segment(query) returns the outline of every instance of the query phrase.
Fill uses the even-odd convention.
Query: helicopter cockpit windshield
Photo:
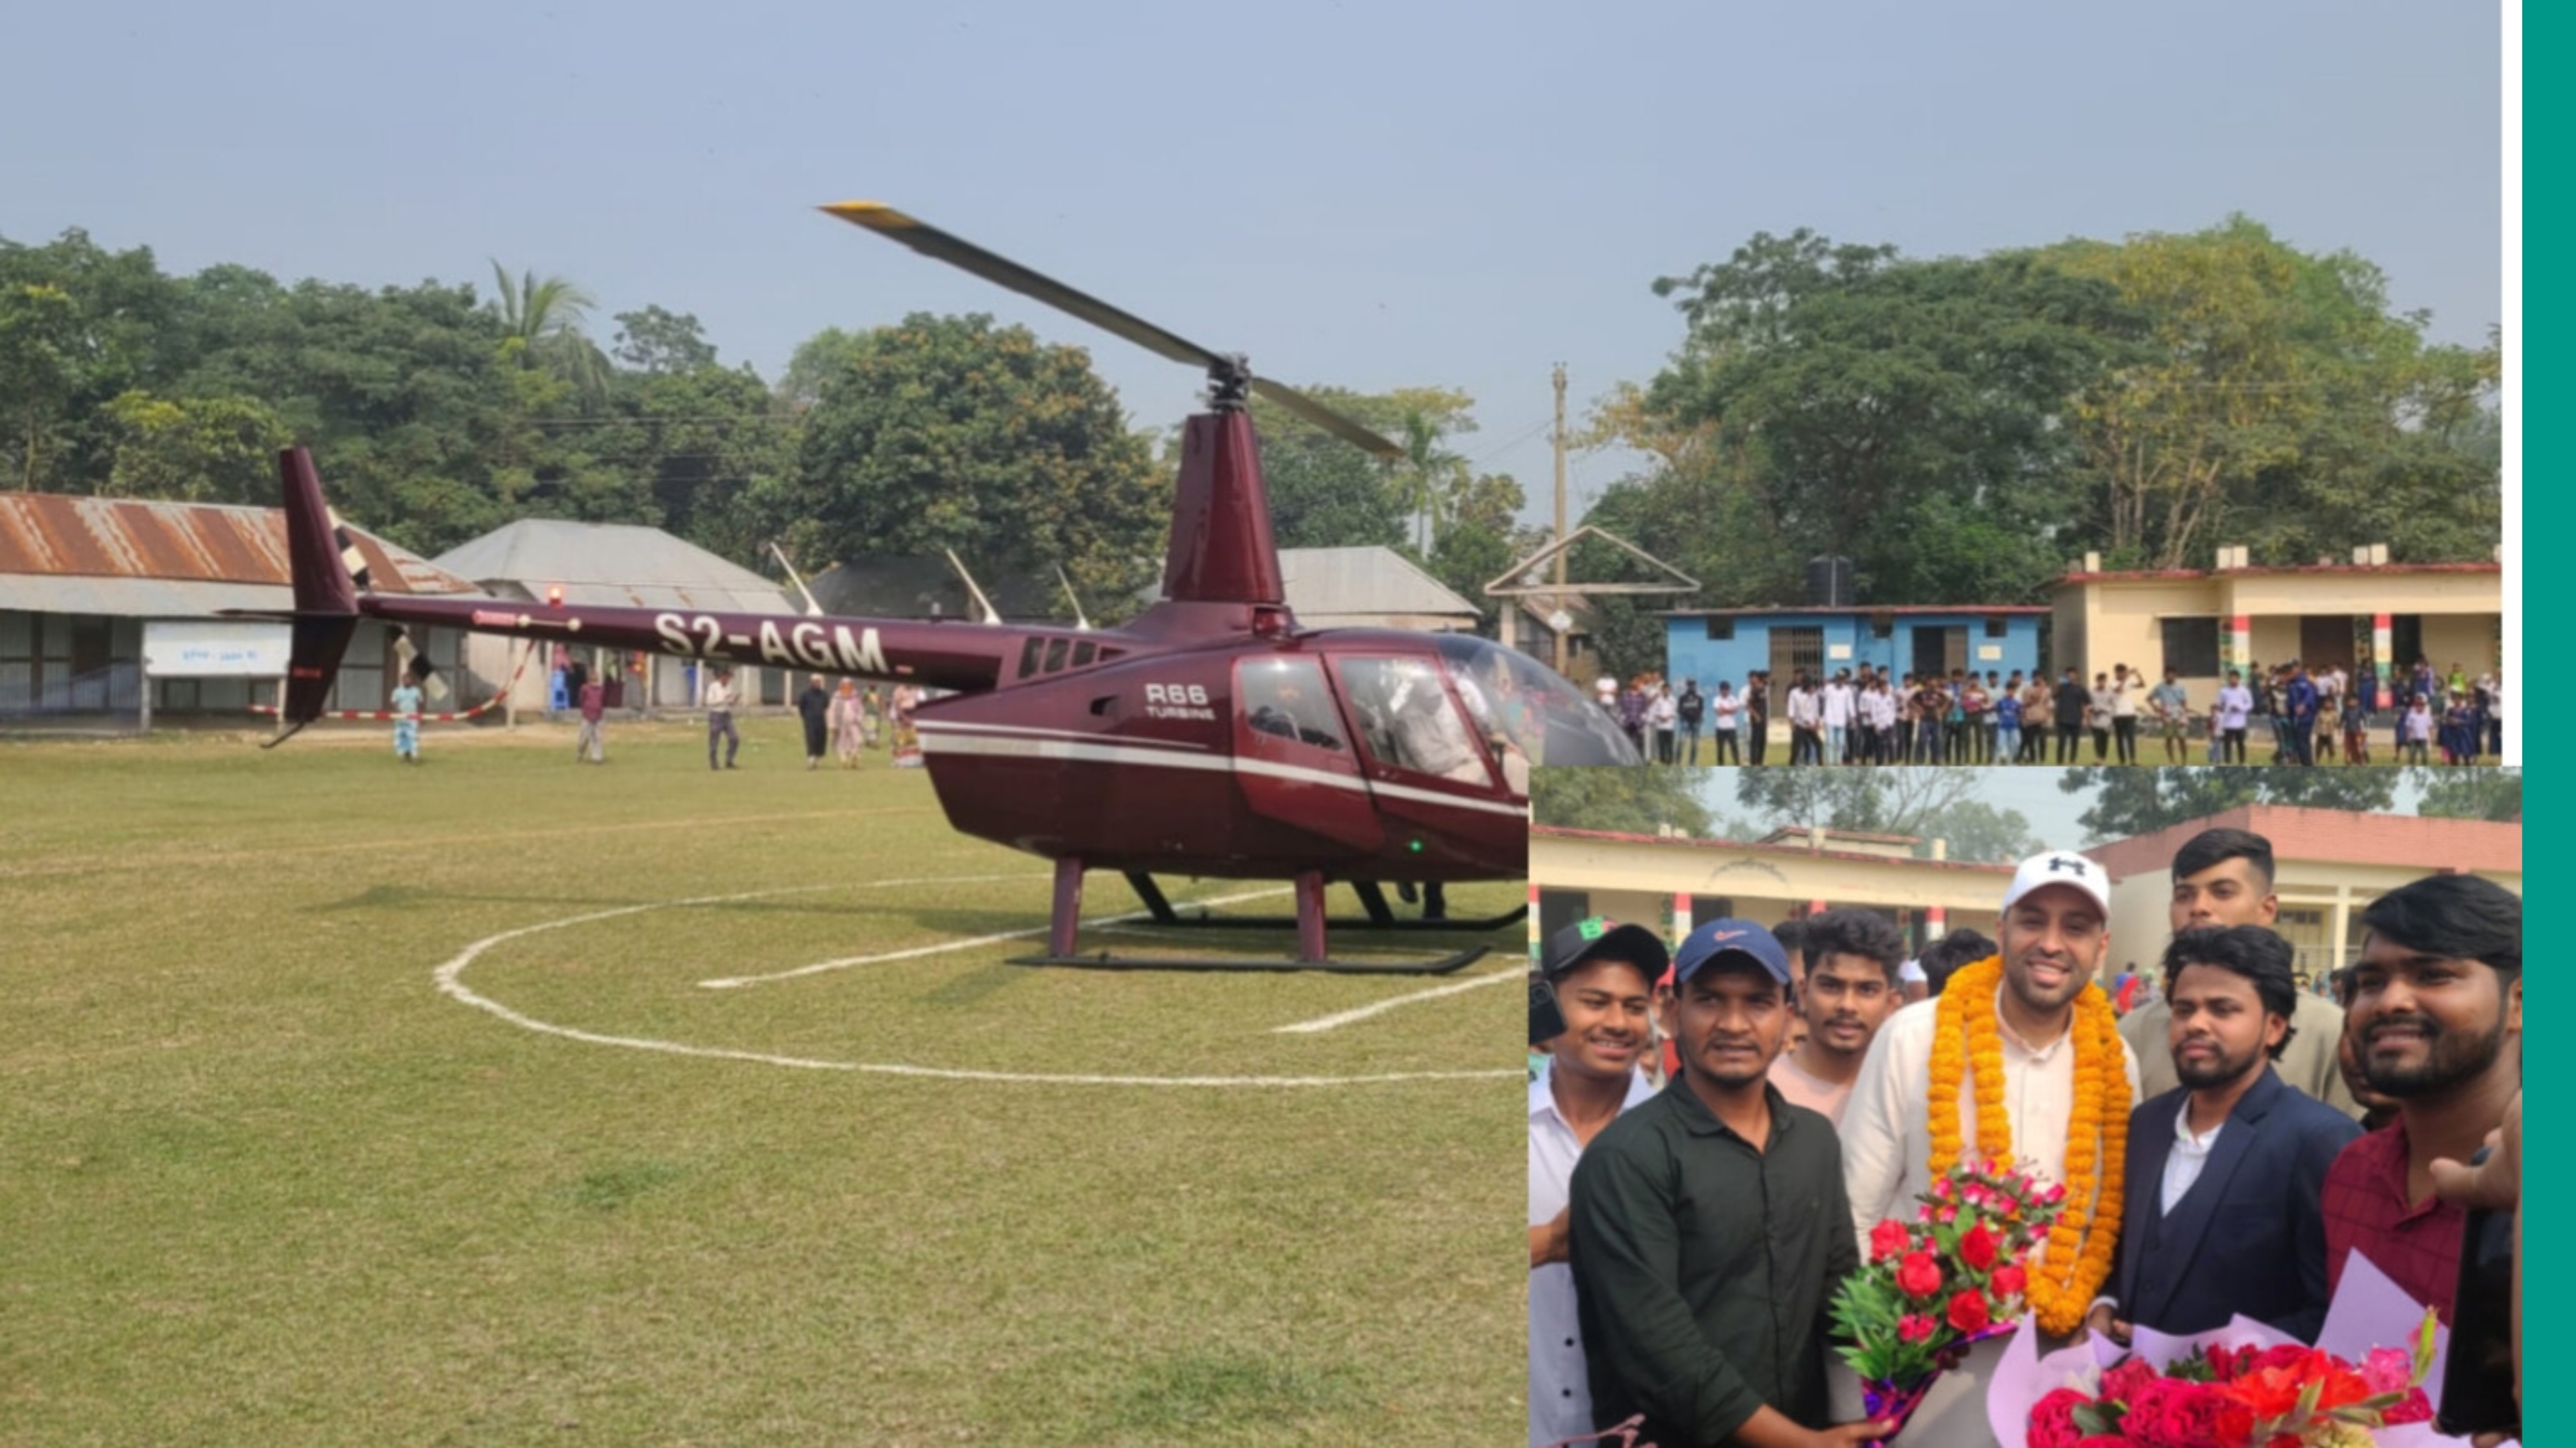
[[[1628,738],[1601,709],[1540,663],[1517,651],[1470,634],[1439,634],[1435,645],[1479,729],[1534,766],[1636,765],[1640,760]]]

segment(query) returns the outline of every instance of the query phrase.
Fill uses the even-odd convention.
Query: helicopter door
[[[1376,658],[1341,656],[1335,660],[1348,702],[1358,720],[1371,779],[1411,788],[1435,783],[1443,794],[1466,788],[1487,795],[1501,794],[1481,729],[1469,725],[1433,660],[1417,657]]]
[[[1236,776],[1246,801],[1256,812],[1365,851],[1379,849],[1383,834],[1353,745],[1316,659],[1291,656],[1238,659],[1233,693]]]

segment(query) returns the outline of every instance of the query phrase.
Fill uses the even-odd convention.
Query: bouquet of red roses
[[[2422,1384],[2432,1365],[2438,1319],[2430,1310],[2411,1350],[2375,1348],[2361,1364],[2294,1342],[2267,1347],[2209,1345],[2158,1370],[2135,1356],[2103,1374],[2096,1391],[2061,1386],[2032,1405],[2027,1448],[2366,1448],[2375,1441],[2370,1429],[2431,1421],[2432,1407]]]
[[[2028,1257],[2060,1212],[2065,1190],[1983,1159],[1963,1159],[1922,1195],[1914,1221],[1882,1220],[1871,1230],[1869,1263],[1840,1287],[1831,1308],[1842,1355],[1861,1378],[1868,1417],[1901,1426],[1942,1371],[1957,1366],[1968,1344],[2014,1330],[2024,1312]]]
[[[2002,1448],[2362,1448],[2467,1444],[2442,1435],[2431,1425],[2448,1343],[2436,1312],[2408,1296],[2358,1250],[2351,1255],[2314,1347],[2241,1315],[2224,1327],[2181,1338],[2140,1326],[2128,1353],[2100,1337],[2042,1356],[2028,1335],[2012,1344],[1989,1380],[1988,1422]]]

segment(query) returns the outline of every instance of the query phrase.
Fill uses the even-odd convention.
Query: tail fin
[[[279,742],[322,714],[340,664],[358,621],[356,582],[349,559],[356,553],[327,507],[309,451],[299,446],[281,453],[281,477],[294,605],[287,695],[280,716],[286,731],[271,743]]]

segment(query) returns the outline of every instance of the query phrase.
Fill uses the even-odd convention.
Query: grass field
[[[612,726],[607,767],[576,767],[568,728],[428,732],[425,765],[399,766],[383,728],[309,736],[264,754],[245,735],[0,745],[0,1444],[1507,1443],[1523,1431],[1522,1147],[1517,926],[1488,960],[1441,980],[1065,972],[1004,965],[1029,937],[870,962],[860,959],[1043,926],[1046,863],[951,833],[919,772],[806,773],[791,721],[753,721],[740,771],[711,774],[688,726]],[[1276,1029],[1483,976],[1481,985],[1312,1032]],[[1453,910],[1500,914],[1518,885],[1453,890]],[[1092,880],[1094,918],[1135,908],[1115,876]],[[1172,882],[1177,899],[1260,887]],[[990,1073],[988,1078],[889,1074],[863,1065]],[[1236,1084],[1420,1073],[1433,1080]],[[1207,1077],[1190,1085],[1064,1078]]]

